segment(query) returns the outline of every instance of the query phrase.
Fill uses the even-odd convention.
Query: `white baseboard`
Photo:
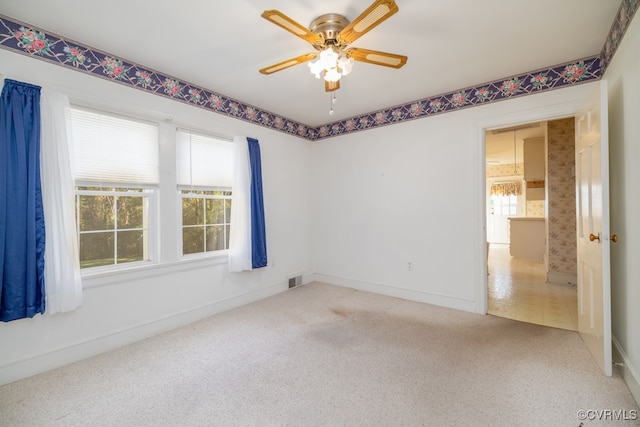
[[[158,319],[129,327],[106,335],[79,342],[44,353],[20,360],[13,361],[0,366],[0,386],[38,374],[112,350],[171,330],[241,306],[258,301],[285,291],[289,287],[284,283],[277,283],[257,290],[212,302],[181,312],[174,313]]]
[[[451,296],[432,293],[363,281],[327,275],[315,274],[312,280],[333,285],[350,288],[373,293],[424,303],[475,313],[477,313],[476,306],[476,301],[458,298]]]
[[[563,285],[577,285],[577,275],[570,273],[548,272],[547,275],[546,282],[549,283]]]
[[[612,338],[613,344],[613,358],[615,362],[619,362],[623,364],[622,369],[622,375],[637,404],[640,406],[640,377],[638,374],[638,370],[632,364],[618,340],[617,340],[615,336]]]

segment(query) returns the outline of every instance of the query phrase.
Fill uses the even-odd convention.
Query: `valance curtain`
[[[243,137],[234,137],[234,166],[232,174],[232,199],[229,253],[229,271],[238,272],[267,266],[266,235],[264,213],[262,185],[261,160],[259,143],[256,139]]]
[[[491,185],[490,194],[500,196],[518,196],[522,194],[521,185],[521,181],[511,181],[513,182],[492,183]]]
[[[45,257],[46,302],[48,314],[70,311],[82,305],[82,288],[74,208],[75,204],[73,169],[71,150],[71,113],[68,96],[43,89],[41,99],[41,143],[42,191],[47,235]]]
[[[45,242],[45,227],[41,188],[40,165],[40,103],[41,87],[6,78],[0,99],[0,300],[0,321],[6,322],[22,318],[29,318],[45,311],[45,268],[44,264]]]

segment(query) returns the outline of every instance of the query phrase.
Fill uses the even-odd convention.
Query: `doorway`
[[[575,234],[566,233],[568,227],[575,233],[575,210],[567,212],[567,203],[575,207],[575,185],[573,179],[574,150],[573,117],[558,120],[527,123],[485,131],[486,182],[486,225],[488,273],[487,278],[487,312],[496,316],[563,329],[577,330],[577,292],[572,274],[575,270]],[[564,230],[561,237],[555,229],[559,221]],[[558,204],[562,205],[561,211],[557,210]],[[555,218],[552,223],[547,218]],[[573,256],[567,254],[573,250]]]

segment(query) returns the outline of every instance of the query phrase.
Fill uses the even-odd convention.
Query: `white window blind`
[[[151,123],[136,120],[84,109],[72,108],[72,126],[75,178],[79,181],[87,181],[107,183],[152,184],[158,183],[159,177],[159,157],[158,126]]]
[[[231,187],[232,173],[232,142],[208,136],[199,135],[186,131],[178,130],[177,135],[177,184],[181,186],[214,187]]]

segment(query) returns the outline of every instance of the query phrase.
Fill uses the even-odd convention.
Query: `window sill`
[[[84,289],[120,284],[124,281],[130,281],[144,279],[189,270],[207,268],[214,266],[227,265],[228,261],[228,255],[227,252],[211,256],[202,256],[182,259],[174,261],[161,263],[139,263],[130,267],[105,271],[93,272],[88,271],[82,273],[82,281]]]

